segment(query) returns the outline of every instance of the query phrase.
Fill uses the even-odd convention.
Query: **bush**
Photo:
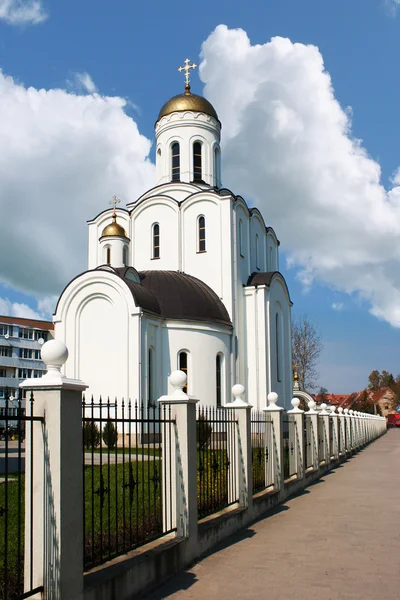
[[[93,422],[85,422],[83,428],[84,447],[88,450],[98,447],[100,443],[100,431],[98,426]]]
[[[102,437],[104,442],[110,450],[116,447],[118,436],[118,432],[116,427],[112,421],[107,421],[103,429]]]
[[[197,446],[198,450],[203,450],[207,448],[211,438],[212,430],[212,425],[208,422],[206,417],[201,414],[196,422],[196,436]]]

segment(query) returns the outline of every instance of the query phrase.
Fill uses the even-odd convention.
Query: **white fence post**
[[[345,446],[346,454],[352,453],[351,452],[352,444],[351,435],[350,420],[349,409],[345,407],[344,411],[345,423],[345,442],[346,442]]]
[[[271,429],[272,434],[269,441],[269,456],[271,460],[272,470],[272,476],[274,484],[274,489],[278,491],[283,488],[284,475],[283,470],[283,438],[282,415],[283,407],[277,406],[278,394],[274,392],[269,392],[268,397],[269,405],[264,408],[267,417],[266,421],[270,420],[272,424]]]
[[[290,414],[295,424],[295,449],[294,447],[296,466],[297,478],[300,479],[304,477],[305,470],[304,457],[304,411],[299,408],[300,400],[297,398],[292,398],[291,403],[293,408],[287,412]]]
[[[329,419],[329,413],[326,409],[327,407],[326,403],[321,403],[321,410],[319,414],[319,418],[322,418],[323,426],[323,440],[324,456],[325,464],[328,465],[330,461],[330,447],[329,424],[330,426]]]
[[[25,492],[25,532],[29,533],[31,526],[34,543],[34,556],[30,556],[29,547],[25,549],[25,589],[31,588],[30,573],[32,561],[33,573],[32,587],[44,586],[44,599],[80,600],[83,592],[83,519],[82,514],[83,496],[82,441],[82,391],[88,387],[83,382],[66,378],[61,373],[61,368],[68,358],[68,351],[63,343],[54,339],[43,345],[41,353],[48,372],[41,378],[30,379],[21,383],[19,387],[34,392],[34,415],[44,417],[44,422],[33,427],[33,455],[30,454],[31,443],[30,426],[26,428]],[[32,461],[35,475],[32,488],[30,480],[30,469]],[[31,488],[33,496],[33,515],[30,510]]]
[[[188,538],[196,545],[198,524],[197,495],[197,469],[196,458],[197,454],[196,431],[196,405],[198,400],[187,395],[183,390],[187,381],[186,374],[182,371],[175,371],[169,376],[169,381],[174,390],[173,394],[160,397],[158,401],[162,404],[169,404],[171,408],[171,417],[176,423],[176,438],[173,447],[173,456],[164,455],[164,450],[167,455],[171,446],[168,442],[163,446],[163,458],[166,464],[172,464],[173,470],[172,477],[175,481],[169,481],[168,476],[164,482],[166,486],[170,485],[173,491],[171,502],[175,502],[175,509],[172,505],[178,536]],[[164,496],[169,498],[169,488]],[[170,463],[170,459],[174,461]]]
[[[312,461],[313,469],[318,471],[319,465],[319,452],[318,429],[318,412],[315,410],[316,406],[316,402],[312,400],[308,402],[309,409],[306,414],[306,418],[311,419],[311,434],[312,438],[311,443]]]
[[[252,470],[252,455],[251,432],[251,408],[253,407],[243,400],[245,389],[241,384],[237,384],[232,387],[232,393],[235,399],[234,401],[225,405],[227,409],[234,409],[238,423],[238,441],[237,464],[233,467],[237,469],[238,494],[239,502],[240,507],[247,508],[252,498],[253,493]]]
[[[331,426],[333,430],[332,435],[333,444],[333,448],[331,448],[331,456],[335,459],[339,459],[339,449],[338,426],[338,415],[336,412],[336,407],[331,405],[330,409],[331,413],[330,417],[331,421]]]

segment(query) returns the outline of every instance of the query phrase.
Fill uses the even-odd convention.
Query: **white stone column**
[[[251,407],[243,398],[246,389],[241,384],[237,384],[232,387],[232,393],[235,399],[234,401],[225,405],[225,408],[235,409],[236,418],[238,422],[237,465],[235,466],[237,471],[238,495],[240,507],[247,508],[252,501],[253,492],[252,471],[252,456],[251,433]]]
[[[318,470],[319,466],[319,453],[318,430],[318,412],[314,409],[316,409],[316,402],[312,400],[308,402],[309,410],[305,413],[305,417],[311,420],[312,443],[311,447],[312,457],[312,464],[314,470]]]
[[[266,416],[266,421],[271,421],[272,434],[269,440],[269,446],[268,451],[272,467],[272,473],[274,485],[274,489],[278,491],[283,488],[284,475],[283,470],[283,436],[282,415],[283,407],[277,406],[278,394],[274,392],[269,392],[268,397],[269,405],[264,408]]]
[[[169,481],[167,477],[163,484],[169,486],[174,490],[171,501],[175,503],[173,510],[178,536],[188,538],[195,544],[197,540],[198,517],[197,502],[197,467],[196,460],[197,454],[196,431],[196,405],[198,400],[186,394],[183,390],[187,381],[186,373],[180,371],[174,371],[168,379],[174,390],[173,394],[162,396],[158,401],[162,404],[167,404],[171,406],[171,416],[176,422],[176,437],[172,457],[169,456],[169,444],[163,445],[163,460],[168,464],[172,460],[174,482]],[[165,496],[169,497],[170,491],[167,487]]]
[[[349,409],[349,419],[351,435],[351,450],[352,452],[356,452],[356,439],[355,424],[354,411],[351,409]]]
[[[330,447],[329,424],[329,413],[327,410],[327,404],[322,402],[321,406],[321,410],[318,417],[322,417],[324,426],[323,427],[323,441],[324,455],[325,463],[327,466],[330,462],[330,457],[331,451]]]
[[[345,436],[345,428],[346,426],[345,417],[343,413],[343,408],[339,406],[338,411],[338,418],[339,440],[338,438],[339,446],[339,456],[345,456],[346,452],[345,441],[346,437]]]
[[[331,456],[335,459],[339,459],[339,449],[338,426],[338,415],[336,412],[336,407],[331,405],[330,410],[331,412],[330,417],[331,421],[331,425],[333,429],[333,442],[334,446],[331,450]]]
[[[346,454],[350,454],[351,453],[352,443],[351,434],[349,409],[345,407],[344,411],[345,423],[345,430],[346,434],[345,438],[346,442]]]
[[[66,378],[61,373],[61,368],[68,358],[68,351],[63,343],[55,339],[44,344],[41,351],[42,359],[47,367],[47,373],[40,379],[29,379],[20,384],[21,389],[32,390],[34,398],[34,415],[43,417],[44,423],[34,422],[31,437],[31,425],[26,426],[25,461],[26,476],[25,481],[25,539],[29,541],[32,527],[34,557],[30,556],[29,542],[25,546],[25,590],[31,587],[30,572],[33,559],[33,588],[44,585],[44,599],[78,600],[83,597],[83,529],[82,400],[82,393],[88,386],[80,381]],[[32,483],[33,485],[33,515],[30,508]],[[35,480],[31,483],[31,466],[32,466]],[[33,443],[33,453],[31,456],[31,438]]]
[[[295,423],[296,438],[295,449],[295,455],[297,478],[300,479],[304,477],[305,470],[304,457],[304,411],[299,408],[300,400],[296,397],[291,400],[292,408],[291,410],[287,411]]]

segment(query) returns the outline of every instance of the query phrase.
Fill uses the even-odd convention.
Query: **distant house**
[[[334,406],[338,407],[344,405],[345,402],[349,399],[351,395],[349,394],[327,394],[323,397],[320,396],[322,395],[315,395],[314,397],[317,403],[319,404],[323,402],[332,406]]]
[[[339,395],[331,394],[327,394],[323,397],[316,395],[315,399],[317,403],[326,402],[327,404],[339,407],[351,409],[353,405],[363,400],[364,393],[367,392],[367,394],[369,401],[379,406],[383,416],[390,414],[396,413],[396,407],[398,402],[396,393],[390,387],[385,387],[375,391],[367,389],[350,394],[343,394]]]

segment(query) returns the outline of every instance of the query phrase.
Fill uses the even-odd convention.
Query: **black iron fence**
[[[197,408],[196,426],[197,448],[197,484],[198,518],[201,519],[220,510],[238,502],[238,477],[236,468],[238,451],[237,444],[237,422],[234,409],[207,407],[202,406]]]
[[[297,464],[297,450],[298,446],[297,425],[293,419],[289,417],[288,419],[283,419],[283,465],[284,481],[298,475]]]
[[[28,498],[26,498],[25,469],[25,434],[29,433],[29,453],[33,457],[33,430],[43,419],[34,415],[34,398],[32,392],[27,401],[28,415],[25,409],[21,390],[18,398],[12,398],[6,389],[4,403],[4,415],[0,432],[0,600],[16,600],[30,597],[44,590],[42,586],[34,588],[33,581],[34,539],[32,527],[33,503],[34,461],[30,459],[29,466],[29,483]],[[29,564],[24,574],[24,555],[29,554]],[[25,528],[25,516],[29,518],[30,527]],[[25,515],[26,506],[29,512]]]
[[[314,432],[311,419],[304,414],[304,463],[305,471],[314,467],[313,453],[313,449],[315,445]]]
[[[325,441],[326,437],[325,424],[324,416],[318,415],[318,457],[320,463],[326,460],[326,445]]]
[[[253,495],[262,491],[267,488],[267,475],[268,463],[270,459],[270,444],[267,435],[267,431],[268,423],[266,422],[265,413],[255,410],[251,413],[251,437],[252,459],[252,469]]]
[[[174,454],[175,434],[175,422],[171,417],[171,409],[169,405],[146,407],[142,404],[104,401],[100,398],[97,402],[92,398],[88,400],[83,399],[83,427],[84,535],[84,569],[87,570],[126,552],[176,530],[173,512],[173,478],[176,466],[172,462]],[[168,485],[163,484],[168,480]]]

